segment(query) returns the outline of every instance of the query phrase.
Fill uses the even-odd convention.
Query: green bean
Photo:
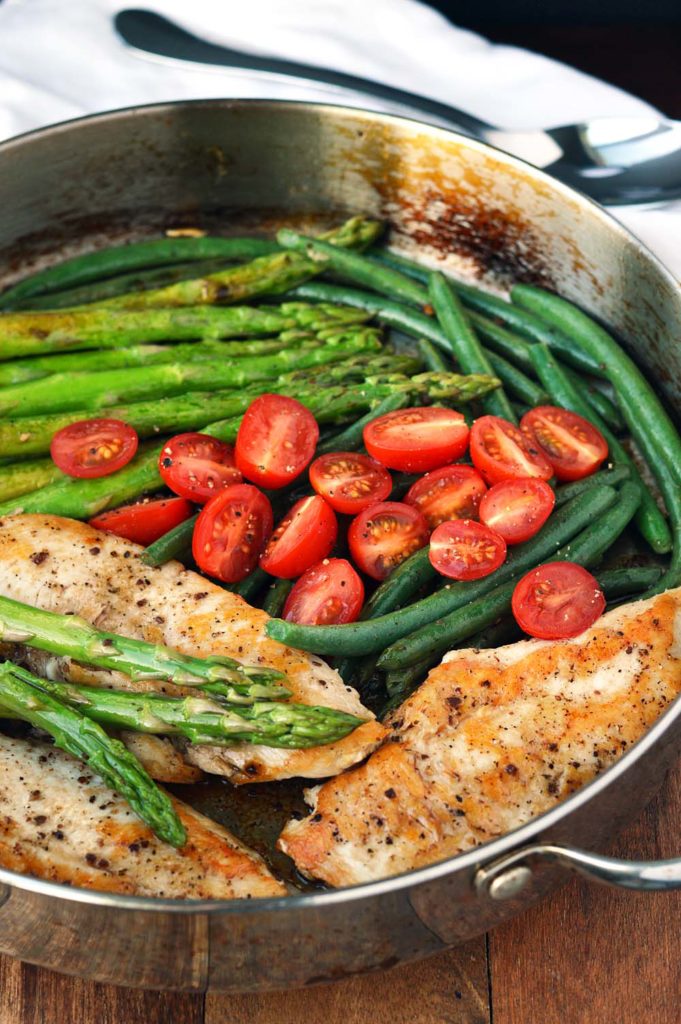
[[[559,507],[591,487],[604,485],[613,487],[630,478],[631,472],[629,465],[618,463],[609,468],[595,473],[589,476],[576,481],[558,486],[555,490],[556,507]]]
[[[421,337],[418,341],[418,348],[420,353],[427,368],[434,372],[448,372],[450,367],[439,349],[429,340]]]
[[[610,456],[613,461],[628,466],[631,478],[641,490],[641,502],[635,518],[636,524],[644,538],[657,553],[664,553],[670,550],[671,538],[666,521],[633,461],[622,445],[603,422],[595,411],[587,406],[580,394],[558,364],[547,346],[539,344],[532,346],[531,354],[537,373],[556,403],[581,415],[591,421],[600,431],[608,442]]]
[[[362,655],[380,651],[395,641],[467,604],[507,578],[514,578],[554,555],[557,548],[571,538],[615,501],[617,493],[609,487],[594,487],[556,511],[537,535],[526,543],[515,547],[504,564],[496,572],[493,577],[471,582],[448,584],[427,597],[408,606],[373,619],[345,625],[307,626],[276,619],[267,624],[268,635],[289,645],[319,654]]]
[[[509,610],[517,579],[501,582],[498,570],[492,578],[498,585],[445,616],[431,622],[387,648],[379,659],[378,666],[389,673],[423,661],[427,657],[438,657],[463,640],[488,627]],[[619,536],[632,518],[640,500],[640,491],[632,482],[626,482],[617,496],[619,500],[604,513],[559,549],[551,560],[576,562],[587,567],[597,563],[605,552]]]
[[[626,425],[619,409],[603,391],[599,390],[592,381],[569,367],[563,366],[563,371],[576,389],[581,393],[586,404],[601,417],[604,422],[613,430],[620,433],[626,429]]]
[[[608,600],[639,593],[652,587],[661,577],[663,570],[659,565],[646,565],[644,566],[632,566],[599,570],[596,574],[600,586]]]
[[[681,584],[681,438],[654,390],[633,361],[607,332],[586,314],[565,300],[540,289],[527,286],[517,286],[512,291],[512,299],[519,305],[534,312],[570,335],[583,350],[606,366],[608,378],[613,385],[627,426],[644,455],[664,497],[673,530],[673,549],[670,567],[653,590],[657,592]]]
[[[394,569],[386,579],[380,583],[370,598],[365,604],[360,617],[360,621],[369,620],[406,606],[419,591],[433,581],[437,576],[437,572],[430,564],[427,547],[416,551]],[[351,657],[344,657],[336,668],[346,683],[359,674],[359,679],[356,685],[361,689],[374,672],[377,656],[367,658]]]
[[[532,380],[522,371],[504,358],[495,353],[488,353],[488,358],[495,376],[500,379],[509,393],[531,408],[545,404],[548,398],[546,391]],[[514,416],[512,422],[516,421]]]
[[[202,261],[188,262],[148,269],[144,268],[130,273],[122,274],[61,291],[26,298],[12,304],[12,308],[20,310],[51,310],[75,307],[105,300],[132,291],[145,290],[187,279],[194,276],[212,273],[224,267],[226,261],[222,258]]]
[[[449,276],[450,282],[466,306],[475,311],[500,320],[519,334],[533,341],[543,342],[575,368],[600,377],[606,377],[605,366],[602,362],[574,344],[567,333],[525,309],[519,309],[500,297]],[[372,253],[372,261],[395,268],[420,281],[427,282],[430,271],[426,268],[394,253],[382,250],[378,253]]]
[[[248,260],[277,251],[279,247],[271,241],[254,238],[231,238],[204,237],[200,238],[163,238],[115,246],[82,255],[37,272],[7,290],[0,298],[0,308],[6,309],[29,296],[36,296],[63,290],[133,270],[177,263],[181,261],[220,258],[226,262],[233,260]]]
[[[246,578],[237,585],[235,592],[245,600],[251,604],[255,603],[259,594],[267,584],[272,581],[272,577],[259,567],[256,567]]]
[[[269,615],[273,617],[278,616],[282,613],[286,600],[293,585],[293,581],[286,579],[276,579],[269,587],[262,602],[262,609]]]
[[[512,394],[521,397],[519,387],[514,387],[509,374],[504,379],[494,363],[493,353],[506,359],[525,373],[535,374],[530,352],[532,343],[500,326],[496,322],[472,310],[468,310],[468,316],[480,336],[492,350],[489,356],[495,371]],[[588,404],[593,407],[613,430],[620,431],[624,429],[624,422],[618,407],[590,381],[568,366],[562,368],[574,384],[578,386]],[[530,391],[526,389],[526,400],[531,407],[546,401],[545,393],[542,399],[533,400]],[[523,386],[524,380],[519,379],[518,383]]]
[[[283,228],[277,234],[277,241],[282,248],[289,249],[302,253],[311,259],[320,262],[344,277],[365,287],[399,301],[406,301],[420,306],[428,303],[428,293],[410,277],[390,268],[380,266],[356,252],[342,249],[322,240],[305,236],[289,228]]]
[[[184,562],[191,554],[192,541],[194,529],[198,517],[197,513],[167,532],[146,548],[141,557],[142,563],[154,567],[160,566],[171,560],[176,559]]]
[[[493,320],[471,309],[468,312],[468,317],[479,335],[487,344],[492,351],[503,357],[527,373],[534,374],[534,369],[529,354],[529,349],[532,343],[506,329]]]
[[[341,432],[334,434],[321,443],[317,445],[315,456],[340,451],[353,451],[361,447],[363,443],[363,430],[366,425],[381,416],[404,407],[409,404],[410,398],[409,394],[403,393],[388,395],[369,412],[357,420]],[[446,372],[451,372],[451,368],[446,368]]]
[[[491,376],[496,375],[491,362],[484,351],[461,306],[445,277],[439,273],[432,273],[429,279],[429,295],[440,325],[449,342],[457,362],[465,373],[482,373]],[[483,398],[482,405],[485,412],[515,422],[515,418],[511,405],[503,391],[499,390],[491,393]]]

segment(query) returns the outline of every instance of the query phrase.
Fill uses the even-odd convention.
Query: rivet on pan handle
[[[591,853],[578,849],[554,845],[539,844],[522,848],[477,871],[474,882],[477,892],[496,900],[516,898],[532,879],[532,862],[542,861],[554,863],[591,881],[612,886],[642,891],[669,890],[681,888],[681,860],[647,861],[627,861]]]

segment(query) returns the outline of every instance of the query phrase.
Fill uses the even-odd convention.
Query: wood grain
[[[370,1024],[489,1024],[490,1019],[485,939],[481,938],[449,952],[437,955],[427,960],[383,973],[350,979],[331,985],[286,993],[271,993],[259,996],[234,996],[208,995],[206,999],[205,1024]]]
[[[634,894],[574,881],[548,900],[490,934],[490,966],[494,1024],[554,1024],[678,1024],[681,1016],[681,894]],[[670,774],[661,793],[636,824],[620,837],[613,849],[615,855],[637,860],[681,857],[681,762]]]

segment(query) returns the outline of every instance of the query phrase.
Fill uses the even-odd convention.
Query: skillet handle
[[[607,885],[641,891],[670,891],[681,887],[681,859],[653,861],[627,861],[588,852],[580,849],[548,844],[536,844],[518,850],[477,871],[474,881],[476,891],[495,900],[515,899],[532,879],[532,862],[547,862],[556,864],[594,882]]]

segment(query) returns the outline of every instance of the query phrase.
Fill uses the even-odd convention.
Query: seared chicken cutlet
[[[161,841],[135,814],[124,799],[107,787],[85,764],[46,743],[0,736],[0,865],[7,869],[74,886],[133,895],[188,899],[222,899],[285,896],[285,887],[272,876],[260,857],[243,846],[231,833],[175,799],[173,804],[186,829],[188,841],[180,851]]]
[[[245,664],[269,666],[286,673],[293,701],[315,705],[326,705],[368,720],[339,742],[304,750],[287,750],[244,744],[232,747],[187,745],[184,757],[205,771],[227,776],[235,782],[254,782],[298,776],[313,778],[328,777],[360,761],[377,746],[386,731],[362,705],[356,691],[344,685],[339,675],[319,658],[283,646],[265,635],[267,614],[174,561],[159,568],[149,568],[140,561],[141,547],[76,521],[38,514],[6,517],[0,521],[0,594],[40,608],[64,614],[75,613],[104,630],[170,646],[192,656],[229,655]],[[24,659],[36,672],[51,673],[75,682],[90,682],[129,688],[173,690],[156,682],[131,682],[118,674],[92,671],[65,659],[49,659],[37,652]]]
[[[597,775],[637,741],[681,691],[681,587],[645,601],[628,604],[609,612],[577,639],[562,641],[524,641],[494,650],[452,651],[389,721],[389,740],[364,764],[310,792],[314,814],[301,821],[290,821],[279,842],[302,872],[337,887],[378,879],[439,861],[504,834],[554,806]]]

